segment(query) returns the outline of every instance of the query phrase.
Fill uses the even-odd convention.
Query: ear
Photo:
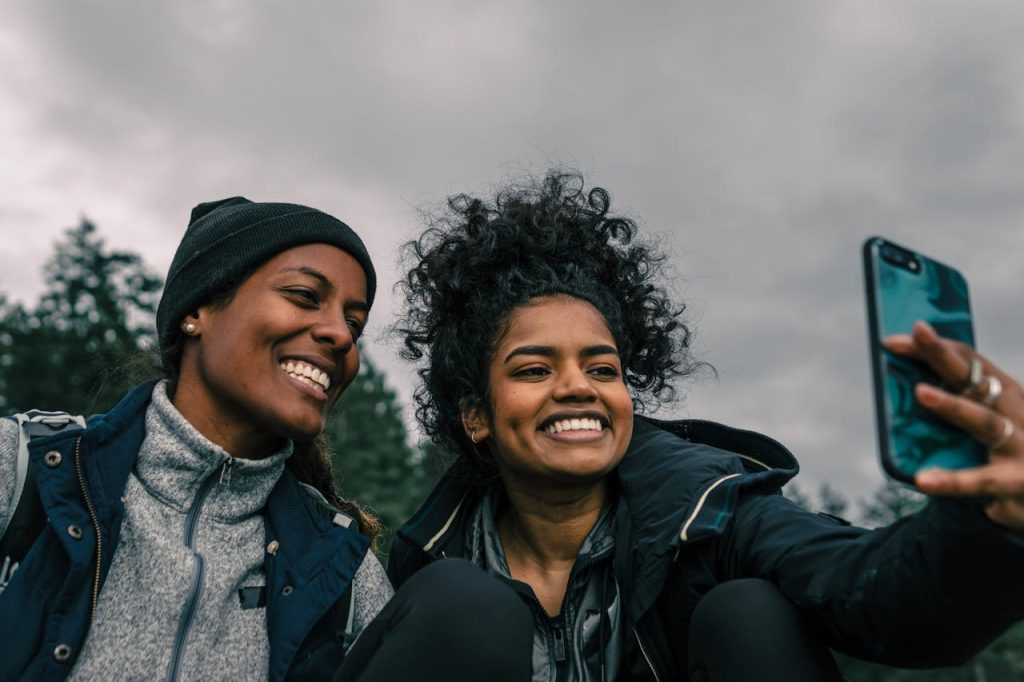
[[[197,310],[184,317],[179,326],[179,328],[186,337],[198,337],[201,333],[201,324],[199,311]]]
[[[465,398],[462,402],[461,419],[466,435],[472,441],[478,444],[490,436],[489,423],[478,400]]]

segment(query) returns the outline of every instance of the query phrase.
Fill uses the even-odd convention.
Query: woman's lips
[[[321,389],[313,386],[288,373],[284,373],[285,379],[293,386],[307,395],[321,402],[327,401],[327,393]]]

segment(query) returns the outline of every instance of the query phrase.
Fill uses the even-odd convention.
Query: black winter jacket
[[[699,598],[720,581],[756,576],[776,583],[833,648],[856,657],[903,667],[930,667],[960,664],[1024,614],[1024,540],[989,522],[978,502],[932,500],[924,510],[885,528],[867,531],[834,518],[806,511],[782,496],[779,488],[797,472],[797,462],[785,448],[766,436],[703,421],[662,422],[637,418],[629,450],[616,470],[621,493],[617,512],[626,523],[617,522],[613,567],[621,592],[627,637],[618,679],[662,681],[686,679],[689,622]],[[396,587],[434,559],[464,557],[465,521],[482,494],[450,470],[414,516],[398,532],[387,571]]]

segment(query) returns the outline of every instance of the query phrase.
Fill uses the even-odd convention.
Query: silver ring
[[[1012,420],[1007,417],[1003,416],[1003,429],[1002,433],[995,443],[990,444],[990,449],[993,450],[997,449],[1005,444],[1013,435],[1015,430],[1015,426]]]
[[[978,398],[982,404],[989,407],[993,406],[1003,391],[1003,385],[1000,379],[993,375],[986,376],[985,391]]]
[[[985,378],[982,363],[976,355],[971,357],[970,370],[970,374],[967,385],[960,391],[960,395],[966,395],[975,392],[981,385]]]

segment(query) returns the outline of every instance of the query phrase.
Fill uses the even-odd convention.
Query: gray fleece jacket
[[[263,460],[237,459],[202,436],[171,404],[163,383],[157,385],[146,413],[146,436],[124,491],[125,514],[120,537],[84,648],[71,672],[70,679],[144,679],[176,673],[178,679],[267,679],[268,643],[264,608],[241,608],[239,590],[264,585],[263,562],[267,549],[261,511],[291,452],[291,444]],[[353,579],[353,629],[358,634],[394,593],[381,565],[369,552]],[[0,420],[0,513],[4,522],[11,513],[18,439],[18,426],[10,420]],[[197,561],[203,565],[198,599],[190,599]],[[199,494],[201,484],[214,475],[216,480],[205,495]],[[192,523],[191,543],[185,541],[186,525]]]

